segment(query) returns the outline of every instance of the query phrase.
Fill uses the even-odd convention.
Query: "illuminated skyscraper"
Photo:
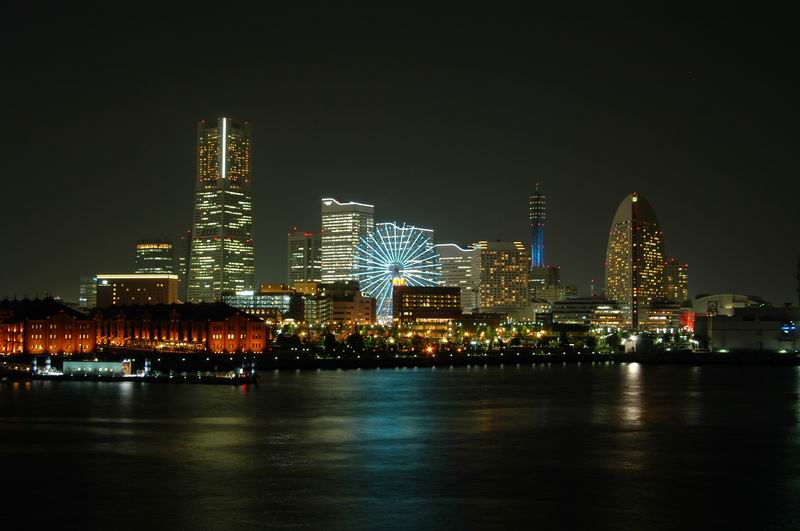
[[[522,242],[481,241],[475,244],[476,249],[473,256],[472,272],[478,284],[478,304],[480,312],[504,312],[519,317],[523,315],[529,307],[528,285],[530,266],[530,259],[526,249]]]
[[[670,302],[683,303],[689,299],[688,292],[688,264],[682,264],[677,259],[673,258],[665,263],[664,268],[664,287],[665,299]]]
[[[97,295],[97,280],[96,276],[80,276],[79,299],[79,307],[89,309],[96,307]]]
[[[321,242],[319,234],[298,230],[294,227],[288,234],[288,285],[293,286],[295,282],[321,282]]]
[[[219,300],[222,292],[252,290],[255,285],[254,252],[252,229],[251,165],[251,141],[249,124],[221,117],[215,123],[199,122],[197,130],[197,173],[194,218],[189,275],[188,299],[194,302]]]
[[[333,198],[323,198],[321,207],[322,227],[321,239],[322,243],[321,252],[321,274],[322,282],[327,283],[353,280],[357,280],[354,268],[354,260],[356,249],[362,237],[371,233],[374,228],[374,206],[355,202],[342,203]]]
[[[178,241],[176,261],[176,273],[179,277],[178,298],[182,301],[188,301],[188,291],[189,269],[191,258],[192,229],[190,228],[181,233]]]
[[[445,287],[456,287],[460,288],[461,305],[463,313],[470,313],[478,306],[476,281],[473,275],[472,262],[475,248],[471,246],[465,248],[455,244],[435,244],[434,249],[439,252],[441,267],[441,275],[439,285]]]
[[[620,303],[627,325],[634,331],[638,330],[639,320],[639,307],[664,297],[664,264],[663,235],[652,207],[642,196],[634,193],[625,198],[616,211],[609,236],[606,260],[606,297]]]
[[[546,208],[546,196],[539,191],[539,184],[537,183],[534,193],[529,198],[529,217],[531,228],[531,269],[540,268],[545,266],[544,257],[544,232]]]
[[[173,245],[172,241],[168,239],[152,239],[148,240],[140,240],[136,246],[136,264],[135,273],[140,274],[173,274],[175,266],[174,260]]]

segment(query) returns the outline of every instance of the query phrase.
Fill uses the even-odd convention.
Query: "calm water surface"
[[[3,508],[30,516],[34,528],[76,522],[90,529],[249,529],[474,529],[800,529],[800,433],[798,429],[800,372],[790,367],[705,367],[584,364],[477,368],[262,373],[259,385],[246,387],[122,383],[40,382],[0,383],[0,446],[4,471]]]

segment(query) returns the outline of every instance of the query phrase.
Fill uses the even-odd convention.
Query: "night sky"
[[[0,296],[43,295],[46,289],[74,302],[81,274],[132,272],[136,239],[176,235],[191,224],[195,170],[196,121],[224,115],[252,122],[256,265],[258,282],[285,281],[287,228],[319,230],[321,197],[332,196],[375,204],[376,221],[400,221],[435,229],[436,241],[468,243],[479,239],[528,240],[527,197],[537,180],[548,195],[545,259],[562,267],[562,278],[585,294],[593,277],[601,287],[608,230],[618,202],[634,190],[650,200],[664,229],[667,254],[690,264],[690,294],[730,291],[761,295],[777,304],[796,299],[794,277],[800,249],[797,58],[795,33],[786,16],[721,18],[691,11],[613,15],[571,11],[557,15],[511,7],[490,12],[470,9],[433,9],[425,4],[396,4],[376,10],[355,6],[272,10],[261,14],[233,2],[207,11],[195,3],[197,14],[104,12],[99,7],[7,13],[1,26],[5,73],[1,220],[4,230],[0,271]]]

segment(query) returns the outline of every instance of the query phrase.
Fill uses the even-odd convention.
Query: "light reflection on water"
[[[642,397],[641,374],[641,366],[636,362],[632,363],[623,364],[623,368],[625,377],[625,383],[622,391],[623,395],[622,418],[626,423],[634,425],[641,425],[642,421]]]
[[[123,529],[172,526],[184,528],[279,527],[350,529],[530,528],[627,528],[670,529],[678,507],[698,527],[716,528],[726,523],[719,506],[739,508],[730,524],[758,529],[799,523],[794,493],[800,481],[800,442],[797,431],[800,372],[795,368],[650,366],[635,364],[525,365],[508,364],[499,367],[262,373],[259,385],[247,387],[74,382],[16,382],[0,385],[0,451],[14,456],[15,500],[23,510],[36,501],[43,477],[60,494],[59,504],[85,509],[71,513],[79,522],[96,527],[111,517]],[[119,506],[142,508],[119,521]]]

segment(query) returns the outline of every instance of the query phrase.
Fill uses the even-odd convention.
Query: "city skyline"
[[[800,235],[796,21],[788,9],[687,9],[671,4],[625,6],[488,2],[479,3],[308,2],[265,3],[267,13],[245,5],[120,8],[114,3],[9,3],[0,40],[6,52],[0,205],[0,430],[12,484],[5,519],[37,528],[418,530],[463,529],[800,529],[795,460],[800,442]]]
[[[669,237],[666,253],[692,266],[691,294],[733,292],[760,295],[777,304],[796,300],[797,244],[785,245],[785,234],[796,234],[797,161],[789,141],[796,113],[782,105],[790,85],[772,42],[740,42],[741,26],[706,20],[683,23],[681,37],[646,19],[618,20],[598,48],[588,45],[601,36],[592,19],[578,17],[554,26],[538,21],[534,32],[498,31],[493,39],[455,36],[452,45],[439,39],[439,25],[477,27],[466,15],[432,14],[433,25],[420,27],[414,44],[399,43],[408,26],[384,20],[381,34],[353,26],[353,36],[314,56],[333,30],[318,20],[304,20],[280,12],[276,19],[289,22],[274,35],[284,37],[301,27],[309,48],[278,45],[280,54],[262,54],[273,44],[251,35],[242,52],[257,68],[233,66],[220,51],[199,60],[169,52],[190,27],[155,26],[148,42],[138,41],[131,28],[91,27],[108,45],[94,53],[96,39],[60,38],[63,45],[34,69],[33,63],[13,62],[19,104],[10,110],[12,138],[4,145],[20,146],[7,157],[7,195],[21,200],[8,203],[0,215],[6,227],[29,219],[27,228],[11,232],[9,247],[22,251],[17,259],[0,264],[0,296],[42,295],[47,291],[77,301],[79,277],[100,272],[131,272],[131,245],[150,234],[177,238],[192,216],[192,185],[195,169],[193,124],[202,117],[232,116],[255,123],[253,161],[254,237],[259,249],[256,284],[285,279],[285,258],[270,251],[285,248],[286,229],[295,225],[315,230],[319,198],[334,195],[377,205],[377,221],[400,220],[437,230],[437,241],[467,244],[479,239],[530,241],[526,200],[536,181],[548,192],[547,263],[562,265],[562,281],[586,293],[591,280],[601,286],[608,221],[619,198],[635,190],[651,200]],[[90,223],[96,217],[103,221],[81,238],[70,237],[70,224],[28,214],[35,209]],[[201,91],[191,90],[199,66],[224,72]],[[66,35],[64,27],[91,29],[78,19],[62,27],[44,26],[53,38]],[[494,15],[484,22],[496,30],[514,21]],[[353,46],[366,31],[375,44],[367,49]],[[368,75],[380,59],[386,67],[382,79]],[[577,80],[571,72],[582,67],[588,76]],[[758,205],[765,215],[741,215]],[[62,75],[42,79],[48,68]],[[69,258],[52,267],[53,256]],[[35,27],[22,19],[19,30]]]

